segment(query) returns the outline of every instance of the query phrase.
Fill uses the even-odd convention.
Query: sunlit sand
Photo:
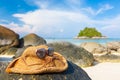
[[[101,63],[97,64],[94,66],[86,68],[83,68],[88,74],[91,78],[93,80],[120,80],[120,63],[113,63],[108,62],[104,63]]]

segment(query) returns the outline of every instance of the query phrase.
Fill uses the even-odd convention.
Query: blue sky
[[[76,37],[80,30],[81,30],[85,27],[94,27],[99,30],[102,34],[111,38],[120,38],[119,33],[120,35],[120,11],[119,9],[120,5],[120,1],[118,0],[0,0],[0,25],[3,25],[13,30],[21,36],[24,36],[29,33],[35,33],[45,38],[71,38]]]

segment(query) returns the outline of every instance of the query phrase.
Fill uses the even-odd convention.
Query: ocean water
[[[76,45],[79,45],[84,42],[95,42],[100,44],[104,44],[103,45],[109,42],[118,41],[120,41],[120,38],[113,38],[99,39],[60,39],[54,38],[56,39],[44,39],[48,42],[47,43],[55,42],[66,41]]]
[[[13,60],[12,57],[7,57],[9,56],[3,57],[5,56],[0,56],[0,62],[8,62]]]

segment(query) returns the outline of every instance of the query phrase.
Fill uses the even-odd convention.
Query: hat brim
[[[40,59],[35,53],[34,54],[35,48],[33,47],[26,49],[23,54],[23,55],[18,58],[17,58],[14,60],[7,66],[6,71],[6,72],[10,73],[14,73],[29,74],[35,74],[48,73],[61,72],[67,69],[68,67],[68,65],[66,59],[60,54],[56,52],[54,52],[53,56],[48,56],[44,59]],[[33,52],[31,52],[30,51],[28,56],[28,53],[29,49],[31,51],[31,48]]]

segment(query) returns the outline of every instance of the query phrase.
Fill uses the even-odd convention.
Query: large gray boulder
[[[27,47],[29,47],[29,46],[37,46],[37,45],[46,44],[46,41],[42,37],[39,37],[39,36],[33,33],[29,34],[19,40],[19,45],[16,47],[14,46],[14,47],[8,47],[8,46],[2,47],[2,49],[5,48],[6,50],[3,52],[1,54],[3,55],[10,55],[11,56],[11,55],[14,56],[14,58],[16,58],[19,57],[24,51]],[[6,48],[7,47],[7,48]]]
[[[75,63],[80,66],[83,67],[91,66],[93,64],[94,60],[93,55],[87,51],[83,48],[79,47],[68,42],[56,42],[47,44],[49,46],[54,48],[55,50],[56,51],[60,53],[68,60],[73,61],[71,62]]]
[[[31,33],[25,36],[19,40],[20,42],[19,46],[18,47],[16,52],[12,54],[16,55],[13,57],[16,58],[20,56],[24,51],[27,47],[32,46],[37,46],[42,44],[46,44],[46,40],[39,36],[33,33]],[[11,50],[11,52],[12,52],[12,51]]]
[[[3,53],[3,52],[11,47],[15,47],[19,45],[19,35],[17,34],[13,31],[5,27],[0,25],[0,54]]]
[[[100,44],[99,44],[95,42],[87,42],[83,43],[79,46],[82,47],[88,51],[94,54],[98,54],[97,53],[99,54],[102,53],[106,51],[106,48]]]
[[[85,71],[78,66],[74,64],[73,63],[68,61],[68,66],[69,66],[67,70],[63,72],[59,73],[52,73],[44,74],[30,75],[16,74],[7,74],[5,71],[5,69],[8,64],[7,62],[0,62],[0,80],[92,80],[90,78]]]
[[[14,56],[16,53],[18,49],[19,48],[12,47],[6,50],[2,53],[0,54],[3,55]]]
[[[18,46],[22,47],[31,46],[36,46],[42,44],[46,44],[46,40],[39,36],[33,33],[31,33],[27,35],[20,39],[20,45]]]

